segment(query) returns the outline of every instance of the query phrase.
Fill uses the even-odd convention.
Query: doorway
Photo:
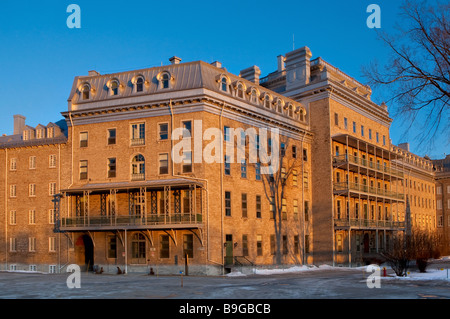
[[[94,263],[94,247],[92,239],[89,235],[81,235],[77,240],[75,245],[76,255],[76,261],[79,266],[83,269],[81,270],[87,270],[92,271]]]
[[[231,233],[226,235],[225,248],[225,264],[228,265],[232,265],[233,263],[233,241]]]
[[[364,245],[364,253],[369,253],[369,235],[366,233],[365,232],[363,241]]]

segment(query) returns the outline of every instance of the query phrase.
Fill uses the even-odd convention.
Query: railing
[[[342,182],[340,183],[335,183],[333,184],[335,192],[336,191],[354,191],[361,192],[378,196],[381,196],[393,198],[401,200],[404,200],[404,194],[384,189],[377,188],[368,186],[368,185],[354,183],[348,182]]]
[[[134,181],[140,181],[145,180],[145,174],[143,173],[134,173],[133,175],[132,173],[131,180]]]
[[[366,159],[361,158],[353,155],[343,154],[345,155],[334,156],[332,160],[336,163],[345,163],[347,162],[358,165],[378,171],[382,173],[384,173],[403,178],[404,176],[404,172],[400,170],[385,166]]]
[[[135,139],[131,139],[131,146],[145,145],[145,139],[143,138],[133,138]]]
[[[255,264],[249,260],[246,256],[234,256],[234,261],[235,265],[242,266],[248,265],[252,266]]]
[[[334,219],[335,226],[340,227],[350,227],[373,228],[405,228],[405,222],[403,221],[376,220],[362,219]]]
[[[70,228],[95,227],[101,227],[112,226],[116,227],[125,226],[141,226],[164,225],[202,224],[202,214],[153,214],[145,216],[129,215],[105,216],[83,216],[66,218],[62,218],[61,223],[61,227]]]

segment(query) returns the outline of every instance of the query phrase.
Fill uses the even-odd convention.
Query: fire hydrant
[[[387,275],[386,267],[383,267],[383,277],[386,277]]]

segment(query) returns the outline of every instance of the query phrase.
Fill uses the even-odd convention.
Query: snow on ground
[[[381,274],[380,278],[389,280],[389,279],[412,280],[450,280],[450,270],[448,266],[445,268],[434,268],[428,267],[426,273],[421,273],[416,269],[409,270],[406,277],[397,277],[390,267],[382,264],[380,267]],[[337,271],[350,270],[354,270],[358,269],[363,270],[367,268],[367,266],[355,267],[350,268],[346,267],[336,267],[328,265],[322,265],[318,266],[310,265],[305,265],[301,266],[294,266],[286,268],[272,268],[268,269],[260,268],[254,268],[251,274],[260,275],[268,275],[304,272],[322,270],[333,270]],[[247,274],[235,270],[225,276],[232,277],[247,276]],[[446,256],[433,261],[450,261],[450,256]],[[388,275],[383,278],[383,268],[386,268]]]

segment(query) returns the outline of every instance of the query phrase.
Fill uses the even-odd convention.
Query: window
[[[303,161],[307,162],[308,160],[308,153],[307,149],[303,149]]]
[[[56,168],[56,164],[57,156],[55,155],[49,155],[49,168]]]
[[[183,237],[183,256],[188,256],[189,258],[193,258],[194,256],[193,251],[194,253],[193,242],[193,235],[191,234],[184,234]]]
[[[245,159],[242,159],[241,162],[241,178],[247,178],[247,163]]]
[[[146,244],[144,235],[140,233],[137,233],[133,235],[132,240],[132,249],[131,256],[133,259],[144,260],[146,259]]]
[[[257,235],[256,238],[257,255],[258,256],[262,256],[263,254],[262,236],[263,235]]]
[[[29,252],[35,252],[36,250],[36,238],[34,237],[29,237],[29,243],[28,248],[29,246]]]
[[[339,124],[339,118],[338,113],[334,113],[335,126],[338,126]]]
[[[241,202],[242,216],[243,218],[247,218],[247,195],[246,193],[242,193],[241,196]]]
[[[183,156],[183,173],[191,173],[192,171],[192,151],[184,151]]]
[[[111,91],[111,95],[113,96],[117,96],[118,94],[119,85],[118,81],[115,80],[111,82],[111,88],[110,86]]]
[[[108,158],[108,162],[107,173],[108,178],[112,178],[116,177],[116,158]]]
[[[300,236],[296,235],[294,237],[293,243],[294,241],[294,254],[299,254],[300,250],[299,249],[300,245],[299,244],[299,237]]]
[[[438,199],[436,203],[437,203],[437,209],[440,210],[442,209],[442,200]]]
[[[136,82],[136,92],[143,92],[144,80],[142,77],[139,77]]]
[[[340,234],[339,233],[336,237],[336,248],[337,252],[342,252],[343,250],[343,244],[342,235]]]
[[[348,119],[344,117],[344,127],[347,131],[348,127]]]
[[[159,140],[168,140],[168,134],[169,136],[168,127],[168,123],[163,123],[159,124]]]
[[[309,181],[308,174],[309,173],[305,172],[303,178],[303,180],[304,188],[307,189],[309,188]]]
[[[49,224],[55,224],[56,213],[55,209],[49,209]]]
[[[111,258],[113,259],[117,258],[117,237],[114,235],[109,235],[107,239],[107,258]]]
[[[262,208],[261,203],[261,197],[260,195],[256,195],[256,218],[259,218],[263,217],[261,215]]]
[[[297,186],[298,184],[298,175],[297,170],[292,170],[292,184],[293,186]]]
[[[365,126],[361,125],[361,136],[364,137],[364,127]]]
[[[369,132],[369,139],[372,140],[372,131],[370,128],[368,132]]]
[[[257,181],[261,181],[261,167],[260,163],[255,163],[255,178]]]
[[[227,79],[224,77],[222,77],[221,82],[221,90],[225,92],[227,92]]]
[[[134,123],[136,124],[131,124],[131,145],[134,146],[144,145],[145,143],[145,123]]]
[[[231,192],[227,191],[225,193],[225,216],[231,216]]]
[[[86,160],[81,160],[80,163],[80,180],[86,180],[88,176],[88,161]]]
[[[247,256],[249,255],[248,248],[248,235],[244,234],[243,236],[242,234],[242,256]]]
[[[353,122],[353,133],[356,133],[356,122]]]
[[[386,145],[386,138],[384,134],[383,137],[383,145]]]
[[[305,235],[305,253],[310,253],[310,239],[309,235]]]
[[[167,235],[161,235],[160,238],[160,258],[169,258],[170,256],[170,247],[169,236]]]
[[[131,170],[132,176],[132,180],[145,180],[145,159],[143,155],[139,154],[135,156],[134,156],[132,160],[132,165]]]
[[[230,131],[230,127],[226,126],[224,126],[224,141],[226,142],[230,142],[231,140]]]
[[[168,158],[168,154],[166,153],[159,155],[159,174],[163,175],[164,174],[168,174],[169,165]]]
[[[49,265],[49,273],[56,273],[56,265]]]
[[[16,185],[10,185],[10,197],[14,197],[12,198],[16,197]]]
[[[36,132],[36,137],[37,139],[41,139],[44,138],[45,134],[45,129],[37,129]]]
[[[270,251],[271,255],[275,255],[276,253],[276,244],[275,235],[270,235]]]
[[[282,220],[287,220],[287,202],[285,198],[282,198]]]
[[[294,199],[293,202],[293,218],[296,222],[298,219],[298,200]]]
[[[304,203],[304,216],[305,222],[308,221],[309,221],[309,203],[310,202],[306,201]]]
[[[15,210],[11,210],[10,213],[9,224],[12,225],[16,225],[16,212]]]
[[[258,104],[258,100],[257,91],[254,89],[252,89],[251,94],[251,103],[256,104]]]
[[[80,135],[80,148],[87,147],[88,145],[88,132],[81,132]]]
[[[84,85],[82,89],[82,99],[85,100],[89,100],[90,96],[90,89],[89,85]]]
[[[271,105],[271,101],[270,96],[266,94],[264,100],[264,106],[269,109],[270,109]]]
[[[49,252],[56,252],[56,237],[49,237]]]
[[[35,197],[36,195],[36,184],[29,184],[29,196],[31,197]]]
[[[15,252],[17,249],[16,238],[10,238],[10,252]]]
[[[56,194],[56,182],[53,182],[49,183],[49,195],[52,196]]]
[[[182,122],[183,134],[183,138],[191,138],[192,136],[192,122],[190,121],[184,121]]]
[[[162,88],[165,89],[169,88],[169,81],[170,79],[169,74],[165,73],[162,76]]]
[[[231,157],[226,155],[225,154],[224,161],[224,174],[227,175],[231,175],[231,163],[230,165]]]
[[[15,158],[11,158],[10,161],[10,169],[11,171],[15,171],[17,168],[17,159]]]
[[[29,214],[28,217],[29,215],[28,222],[31,226],[32,225],[36,223],[36,214],[35,210],[29,210]]]
[[[108,129],[108,134],[107,132],[108,137],[107,144],[110,145],[115,145],[116,143],[116,129]]]
[[[53,138],[54,136],[54,128],[52,127],[48,127],[47,130],[47,138]]]
[[[376,132],[376,142],[379,143],[379,134],[380,133]]]
[[[270,219],[274,219],[275,217],[275,202],[274,197],[270,197],[270,201],[269,205],[270,205],[269,211],[270,215]]]
[[[36,156],[30,156],[29,159],[29,169],[36,169]]]
[[[244,97],[244,89],[242,84],[240,82],[237,86],[237,97],[241,98],[242,100]]]

